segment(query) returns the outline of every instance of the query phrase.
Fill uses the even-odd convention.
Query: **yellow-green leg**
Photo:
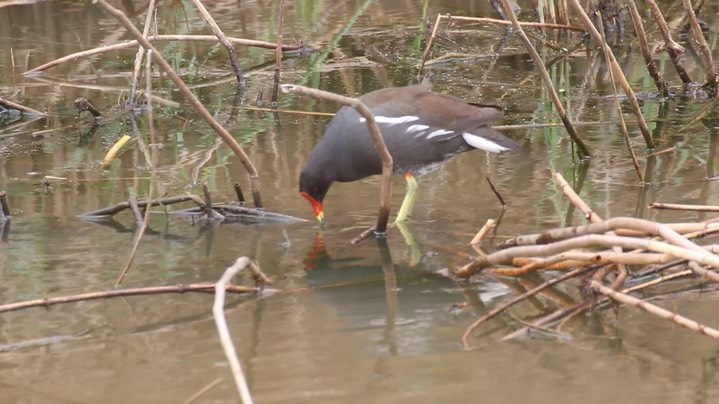
[[[404,238],[405,242],[410,249],[410,258],[409,267],[413,268],[417,266],[421,261],[422,257],[422,253],[419,245],[414,235],[412,224],[408,222],[396,222],[395,224],[400,231]]]
[[[415,178],[411,173],[405,173],[404,175],[407,182],[407,189],[405,197],[401,206],[398,213],[395,223],[403,222],[407,220],[412,210],[415,201],[416,193],[418,187],[418,183]]]

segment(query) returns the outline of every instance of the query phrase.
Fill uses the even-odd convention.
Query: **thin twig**
[[[710,95],[714,96],[717,91],[717,75],[712,58],[711,52],[700,27],[690,0],[683,0],[683,4],[688,17],[690,28],[691,26],[692,36],[697,44],[699,49],[699,53],[707,75],[707,82],[705,85]]]
[[[121,285],[133,263],[140,245],[142,239],[148,226],[150,212],[153,200],[152,196],[157,165],[157,152],[155,147],[151,147],[150,158],[147,162],[151,168],[147,199],[144,205],[145,212],[139,224],[140,226],[133,244],[133,247],[127,262],[117,279],[114,286],[117,288]],[[154,145],[154,116],[152,100],[152,85],[151,68],[153,56],[152,51],[148,50],[147,53],[145,67],[146,68],[145,75],[146,87],[145,91],[146,97],[146,111],[148,118],[148,125],[150,134]]]
[[[209,383],[194,394],[185,401],[184,404],[190,404],[194,402],[203,395],[223,381],[223,377],[219,377]]]
[[[605,295],[618,302],[634,306],[649,313],[671,321],[681,326],[719,340],[719,330],[709,327],[653,304],[623,293],[611,289],[593,280],[589,286],[594,290]]]
[[[678,204],[666,203],[653,202],[647,206],[651,209],[676,210],[688,211],[707,212],[719,212],[719,206],[709,205]]]
[[[490,178],[487,174],[485,177],[491,189],[500,202],[502,208],[506,208],[506,203],[501,195],[495,187]]]
[[[20,310],[35,307],[48,307],[52,305],[118,297],[131,296],[175,293],[197,292],[200,293],[215,293],[215,283],[204,282],[200,283],[148,287],[117,289],[84,293],[80,294],[37,299],[0,305],[0,313]],[[227,285],[226,291],[233,293],[253,293],[258,291],[259,289],[255,287],[242,286],[236,285]]]
[[[618,93],[614,72],[612,69],[609,69],[609,74],[613,95],[621,130],[634,167],[640,183],[644,182],[643,176],[629,137],[627,128]],[[604,24],[600,23],[596,25],[600,28],[599,29],[603,43],[606,43],[606,38],[604,30]],[[611,58],[608,46],[602,46],[605,56],[605,60],[609,61]],[[601,20],[601,14],[599,14],[598,20]]]
[[[140,70],[142,66],[142,61],[145,51],[142,46],[138,46],[138,49],[135,58],[133,69],[130,93],[129,98],[131,105],[134,105],[136,101],[137,89],[139,78]],[[150,0],[143,30],[142,34],[146,39],[150,32],[156,9],[155,0]]]
[[[139,43],[136,39],[131,41],[110,45],[103,46],[83,51],[70,54],[39,66],[25,72],[24,75],[33,75],[41,72],[61,64],[92,56],[97,54],[136,47]],[[155,35],[147,37],[147,40],[151,42],[218,42],[218,37],[211,35]],[[228,37],[227,39],[234,44],[251,47],[256,47],[275,50],[277,43],[255,40],[251,40],[240,38]],[[304,45],[282,45],[283,51],[300,51],[304,49]]]
[[[482,324],[495,317],[502,312],[512,306],[527,299],[527,298],[535,295],[547,288],[584,273],[588,272],[593,267],[585,267],[574,270],[555,278],[551,279],[519,296],[516,297],[496,308],[492,310],[468,326],[462,336],[462,342],[465,349],[469,349],[471,348],[468,341],[469,336]]]
[[[655,19],[664,39],[665,47],[676,70],[682,81],[686,85],[693,83],[682,63],[682,55],[686,52],[684,48],[672,39],[669,28],[659,7],[654,0],[643,0],[649,7]]]
[[[227,268],[222,276],[215,285],[215,298],[212,311],[224,351],[232,370],[235,382],[239,393],[243,403],[248,404],[254,403],[232,341],[224,314],[225,290],[234,276],[240,271],[244,269],[248,266],[256,266],[249,258],[244,256],[237,259],[233,265]]]
[[[0,97],[0,105],[6,108],[18,110],[22,112],[23,114],[39,116],[47,116],[47,114],[42,112],[22,105],[8,100]]]
[[[666,98],[670,95],[668,87],[657,67],[654,57],[648,46],[648,41],[641,16],[634,0],[625,0],[626,3],[629,9],[629,12],[644,60],[650,75],[653,79],[661,97]]]
[[[280,0],[278,6],[277,29],[277,38],[276,61],[273,89],[270,107],[273,108],[277,108],[278,104],[278,93],[280,81],[281,68],[283,52],[281,47],[283,36],[283,27],[285,2],[284,0]]]

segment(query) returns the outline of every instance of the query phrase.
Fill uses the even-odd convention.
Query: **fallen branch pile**
[[[719,234],[719,217],[697,223],[678,223],[664,224],[642,219],[623,217],[602,220],[588,207],[559,174],[555,174],[555,180],[569,199],[593,223],[583,226],[559,228],[540,233],[520,236],[504,242],[496,252],[476,258],[456,271],[454,275],[465,279],[480,271],[507,276],[520,276],[539,270],[573,270],[532,289],[499,307],[477,320],[467,328],[462,338],[465,348],[470,347],[469,336],[482,324],[502,313],[512,306],[569,279],[585,276],[579,286],[583,299],[546,316],[504,337],[504,340],[527,334],[532,328],[546,330],[550,326],[609,300],[631,305],[655,315],[714,338],[719,338],[719,331],[632,296],[628,294],[681,277],[692,276],[719,283],[719,244],[698,245],[695,241]],[[630,288],[625,287],[628,280],[634,285]],[[636,266],[632,272],[627,266]],[[711,211],[706,207],[701,207],[705,211]]]

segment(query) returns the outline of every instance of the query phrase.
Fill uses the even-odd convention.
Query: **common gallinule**
[[[396,222],[405,221],[412,209],[417,187],[416,177],[438,168],[441,164],[459,153],[475,149],[479,149],[494,153],[518,149],[519,145],[489,126],[489,122],[502,117],[503,111],[499,107],[468,103],[456,97],[431,92],[429,82],[411,86],[380,89],[359,97],[373,112],[387,147],[392,156],[395,174],[404,174],[408,184],[407,193],[397,216]],[[312,152],[300,175],[300,194],[310,202],[319,221],[324,220],[323,201],[333,181],[350,182],[381,173],[383,164],[368,132],[365,120],[352,107],[342,107],[330,122],[321,140]]]

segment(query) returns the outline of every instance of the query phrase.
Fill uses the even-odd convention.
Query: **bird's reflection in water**
[[[333,246],[334,257],[329,253],[324,232],[318,232],[313,246],[307,254],[304,263],[308,284],[322,301],[332,307],[347,325],[340,332],[372,333],[376,330],[381,330],[382,335],[372,337],[379,349],[392,355],[398,353],[399,346],[403,350],[424,351],[433,345],[428,342],[433,336],[425,330],[453,319],[450,309],[458,300],[463,300],[461,291],[450,279],[428,272],[425,268],[394,264],[391,251],[386,239],[367,240],[360,246],[349,246],[343,245]]]

